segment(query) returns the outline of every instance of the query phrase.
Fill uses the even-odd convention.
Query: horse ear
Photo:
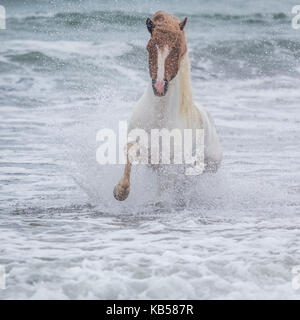
[[[183,30],[185,26],[187,21],[187,16],[183,21],[179,23],[180,30]]]
[[[148,31],[152,34],[154,28],[154,24],[150,18],[147,18],[146,23]]]

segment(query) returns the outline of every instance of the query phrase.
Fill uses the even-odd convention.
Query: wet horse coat
[[[151,36],[147,46],[149,54],[149,69],[151,80],[143,95],[138,102],[134,109],[132,117],[130,121],[129,130],[140,128],[148,132],[152,129],[161,129],[165,128],[171,130],[176,128],[183,129],[204,129],[204,158],[205,168],[215,170],[219,167],[222,159],[222,151],[219,140],[212,117],[204,107],[195,104],[192,91],[190,73],[190,63],[188,55],[184,31],[184,27],[186,23],[186,18],[182,23],[174,16],[161,12],[157,12],[152,18],[152,20],[148,18],[146,23]],[[114,195],[117,200],[124,200],[128,197],[130,189],[130,182],[131,164],[127,156],[127,163],[122,177],[114,190]],[[135,142],[129,142],[129,147]]]

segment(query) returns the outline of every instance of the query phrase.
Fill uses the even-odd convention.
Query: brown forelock
[[[152,19],[155,26],[150,39],[147,46],[147,50],[149,51],[149,70],[151,78],[154,79],[157,77],[157,47],[162,50],[167,44],[169,48],[169,54],[165,62],[165,78],[170,80],[177,74],[182,56],[186,53],[186,43],[184,31],[180,30],[179,24],[180,20],[174,16],[160,11],[155,13]]]

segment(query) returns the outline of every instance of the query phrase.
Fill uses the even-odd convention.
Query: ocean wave
[[[116,25],[130,27],[145,23],[145,17],[148,15],[136,14],[132,14],[119,11],[94,11],[90,12],[64,12],[53,14],[45,15],[41,14],[35,15],[11,17],[7,19],[7,25],[13,28],[21,24],[25,26],[32,26],[34,25],[43,27],[44,25],[61,26],[72,28],[87,28],[91,26],[98,25]]]
[[[31,51],[23,54],[13,54],[5,56],[8,57],[11,61],[15,62],[33,64],[45,64],[58,65],[63,63],[57,58],[51,57],[42,53],[43,52],[35,51]]]
[[[62,12],[54,14],[42,14],[10,17],[6,20],[8,25],[13,28],[20,24],[30,26],[34,25],[42,27],[46,25],[61,26],[72,28],[87,28],[98,25],[106,25],[124,27],[134,27],[142,25],[144,26],[145,20],[149,15],[148,13],[137,13],[117,11],[92,11],[90,12]],[[266,14],[257,13],[244,15],[224,14],[217,13],[213,14],[202,14],[186,15],[193,21],[202,21],[202,22],[214,20],[215,21],[224,21],[232,23],[247,24],[290,23],[290,17],[281,11],[277,13],[264,13]]]
[[[42,72],[55,71],[71,71],[73,74],[79,72],[91,75],[92,74],[99,75],[99,77],[120,76],[120,71],[116,70],[121,67],[127,67],[131,68],[133,64],[137,64],[140,68],[146,58],[142,54],[142,48],[138,46],[130,45],[126,43],[120,43],[111,42],[103,44],[99,43],[84,41],[86,42],[70,41],[47,41],[27,40],[19,41],[21,40],[6,41],[0,51],[0,73],[9,72],[14,68],[24,68]]]
[[[1,58],[0,72],[8,71],[11,65],[30,67],[35,70],[45,71],[58,70],[56,71],[73,70],[72,72],[81,72],[97,74],[104,77],[113,78],[128,74],[130,70],[143,74],[147,74],[147,63],[148,59],[146,50],[141,44],[127,43],[120,44],[114,43],[103,45],[90,42],[82,43],[63,41],[44,42],[38,41],[25,41],[22,46],[18,41],[7,42],[0,52]],[[195,42],[191,46],[190,54],[193,69],[198,77],[204,80],[215,78],[251,78],[259,76],[271,76],[277,74],[287,74],[298,77],[299,73],[300,41],[284,39],[271,39],[267,40],[251,39],[247,40],[216,41],[212,44]]]
[[[273,21],[275,21],[273,20],[285,22],[290,21],[290,17],[288,16],[284,13],[280,12],[281,13],[257,13],[244,15],[222,14],[217,13],[215,14],[208,14],[192,15],[191,18],[202,18],[219,21],[217,20],[225,21],[238,22],[240,21],[252,23],[263,23]]]
[[[209,44],[198,43],[194,44],[194,48],[191,52],[192,67],[199,70],[199,73],[204,79],[217,77],[218,78],[250,78],[262,76],[271,76],[277,74],[282,74],[294,77],[298,77],[297,67],[299,66],[300,48],[300,42],[295,40],[281,39],[250,39],[248,40],[229,40],[219,41]]]

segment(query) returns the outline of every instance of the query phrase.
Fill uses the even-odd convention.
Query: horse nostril
[[[164,80],[157,80],[155,84],[154,85],[155,89],[160,93],[163,93],[164,92],[165,82]]]
[[[166,92],[168,89],[168,85],[169,81],[165,78],[164,79],[164,91]]]
[[[155,94],[162,95],[163,95],[167,92],[168,88],[168,81],[165,77],[163,80],[158,80],[155,78],[156,79],[152,79],[152,86]]]

